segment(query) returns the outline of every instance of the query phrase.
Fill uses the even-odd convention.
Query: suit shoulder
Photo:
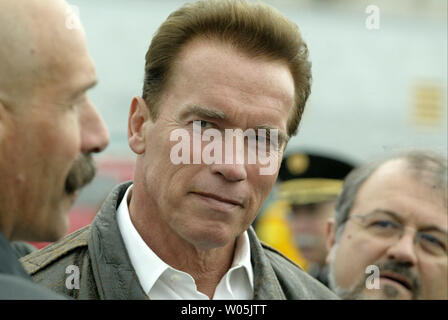
[[[58,241],[42,249],[27,255],[19,260],[27,272],[32,275],[40,270],[45,268],[55,262],[72,253],[76,250],[82,249],[83,247],[87,247],[89,235],[90,225],[88,225],[64,237]]]

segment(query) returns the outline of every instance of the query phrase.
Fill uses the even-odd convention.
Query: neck
[[[195,281],[198,291],[203,293],[212,298],[217,285],[225,274],[230,268],[232,263],[235,249],[236,239],[222,247],[212,248],[205,248],[197,244],[191,242],[183,238],[152,210],[152,213],[143,208],[155,208],[146,204],[140,206],[132,195],[129,204],[130,217],[134,226],[144,241],[159,258],[167,264],[176,269],[185,272],[192,276]]]
[[[0,231],[3,235],[8,241],[13,241],[11,240],[12,230],[12,225],[11,221],[9,221],[7,216],[2,214],[2,212],[0,212]]]

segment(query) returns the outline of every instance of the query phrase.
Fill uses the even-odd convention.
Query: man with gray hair
[[[448,299],[448,267],[447,248],[448,244],[447,185],[447,158],[426,152],[412,151],[368,164],[352,171],[345,180],[343,188],[336,205],[335,221],[330,222],[328,229],[328,246],[330,250],[327,260],[330,264],[329,280],[331,289],[344,299]]]

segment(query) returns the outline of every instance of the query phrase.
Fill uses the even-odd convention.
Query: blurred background
[[[424,148],[447,155],[447,1],[439,0],[274,0],[265,1],[296,23],[308,45],[313,68],[313,81],[312,90],[298,134],[289,143],[287,153],[304,150],[358,164],[378,156],[410,148]],[[83,191],[70,215],[71,224],[70,232],[90,223],[107,194],[119,182],[132,179],[134,158],[127,142],[127,117],[132,97],[140,95],[143,83],[144,58],[153,34],[168,15],[187,1],[169,0],[68,0],[84,25],[91,54],[96,65],[99,83],[89,94],[107,124],[111,135],[110,147],[98,157],[99,173],[95,181]],[[275,189],[264,207],[275,200]]]
[[[447,2],[440,0],[395,0],[391,1],[333,0],[276,0],[265,2],[275,7],[298,25],[309,47],[314,77],[312,91],[298,135],[290,141],[289,148],[310,147],[343,154],[360,161],[368,159],[373,155],[408,147],[424,147],[446,152],[447,141],[446,91],[447,87]],[[168,15],[187,1],[117,0],[67,0],[77,8],[86,31],[89,48],[96,64],[99,84],[90,94],[109,127],[111,134],[111,143],[103,156],[132,157],[127,143],[127,114],[132,97],[141,93],[144,70],[144,57],[153,34]],[[372,4],[379,9],[379,29],[367,29],[366,21],[370,15],[364,11]]]

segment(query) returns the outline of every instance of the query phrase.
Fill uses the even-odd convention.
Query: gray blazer
[[[35,281],[57,292],[62,293],[77,299],[148,299],[140,284],[129,258],[116,220],[116,211],[127,188],[132,182],[128,182],[118,186],[111,192],[91,225],[83,228],[65,237],[59,241],[21,259],[22,264]],[[338,299],[331,291],[310,276],[293,262],[274,249],[260,242],[251,227],[248,231],[250,241],[251,259],[254,272],[254,299]],[[76,266],[79,271],[79,289],[73,280],[75,270],[68,266]]]

